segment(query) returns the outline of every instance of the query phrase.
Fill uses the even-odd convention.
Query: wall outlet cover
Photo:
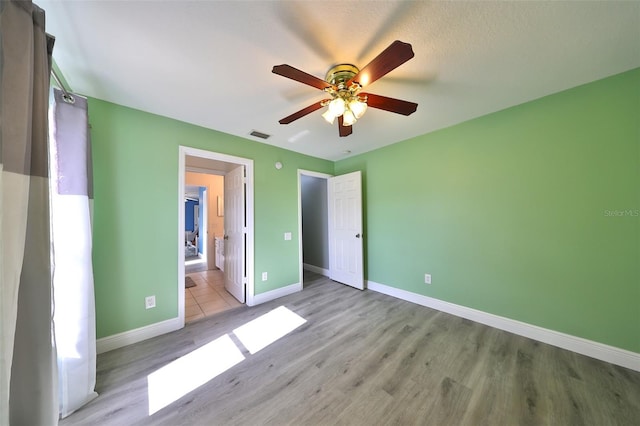
[[[156,305],[155,295],[153,295],[145,298],[145,308],[147,309],[154,308]]]
[[[268,274],[267,272],[263,272],[262,275],[262,281],[267,281],[268,279]]]
[[[425,274],[425,284],[431,284],[431,275],[429,274]]]
[[[284,235],[284,239],[287,240],[291,240],[292,238],[292,233],[290,232],[286,232]]]

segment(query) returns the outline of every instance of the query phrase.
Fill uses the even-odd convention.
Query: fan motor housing
[[[339,87],[344,87],[347,81],[348,81],[356,75],[358,74],[359,70],[355,65],[349,64],[339,64],[334,66],[328,71],[326,75],[325,80],[329,83]]]

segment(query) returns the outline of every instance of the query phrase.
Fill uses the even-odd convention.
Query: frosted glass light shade
[[[328,109],[322,115],[322,116],[328,123],[333,124],[334,121],[336,117],[331,111],[332,110]]]
[[[366,112],[367,108],[367,104],[354,99],[354,100],[350,101],[349,106],[349,108],[353,113],[358,120]]]
[[[355,116],[351,110],[348,109],[344,111],[343,118],[343,125],[345,126],[349,126],[353,125],[356,121],[356,117]]]
[[[338,97],[334,99],[329,103],[329,111],[335,116],[333,117],[337,117],[341,115],[345,112],[345,108],[346,108],[345,102],[342,98]]]

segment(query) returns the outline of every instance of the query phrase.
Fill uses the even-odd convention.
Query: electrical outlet
[[[145,298],[145,308],[148,309],[156,307],[156,302],[155,295],[153,295]]]
[[[431,284],[431,274],[425,274],[425,284]]]
[[[267,272],[263,272],[262,275],[262,281],[267,281],[268,279],[268,274]]]
[[[292,234],[291,232],[287,232],[285,233],[284,234],[284,240],[291,240],[292,238]]]

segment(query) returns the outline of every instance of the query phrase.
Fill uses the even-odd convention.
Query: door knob
[[[356,233],[356,238],[361,238],[359,237],[361,236],[359,232],[357,235]]]
[[[228,235],[224,235],[223,239],[226,240],[228,240],[229,236]]]

